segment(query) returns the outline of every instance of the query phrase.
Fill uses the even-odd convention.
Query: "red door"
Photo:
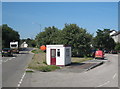
[[[51,65],[56,65],[56,49],[51,49]]]

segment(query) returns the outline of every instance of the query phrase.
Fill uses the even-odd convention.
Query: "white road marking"
[[[24,72],[24,73],[20,80],[18,84],[18,86],[19,88],[26,74],[26,72]]]
[[[109,83],[111,81],[109,81],[105,82],[105,83],[98,86],[96,87],[101,87]]]
[[[85,72],[83,73],[87,73],[89,72]]]
[[[117,73],[115,73],[113,77],[113,79],[116,77]]]
[[[2,60],[0,60],[0,64],[2,64]]]
[[[10,59],[8,59],[2,62],[6,62]]]
[[[117,55],[111,55],[114,56],[119,56]]]
[[[17,57],[13,57],[11,58],[15,58]]]
[[[4,61],[2,59],[2,62],[6,62],[13,59],[14,58],[15,58],[17,57],[14,57],[10,58]]]
[[[7,60],[12,60],[14,58],[10,58]]]

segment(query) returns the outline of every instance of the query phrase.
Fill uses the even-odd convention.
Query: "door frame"
[[[56,49],[50,49],[50,64],[52,65],[56,65]],[[55,50],[55,57],[53,59],[52,56],[52,50]]]

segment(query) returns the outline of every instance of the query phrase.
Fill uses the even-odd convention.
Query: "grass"
[[[48,72],[53,71],[57,69],[60,69],[60,67],[53,65],[40,65],[38,66],[28,66],[28,68],[40,71],[44,72]]]
[[[39,52],[35,50],[35,52],[33,49],[33,53],[34,51],[35,53],[31,61],[28,65],[29,70],[30,69],[39,70],[37,71],[48,72],[53,71],[57,69],[60,69],[60,67],[53,65],[47,65],[46,60],[46,53],[42,52]]]
[[[53,70],[60,69],[60,67],[53,65],[46,65],[48,66],[43,66],[39,67],[39,71],[46,72],[55,71]]]
[[[72,63],[81,63],[88,60],[92,60],[94,58],[88,57],[81,58],[79,57],[72,57],[72,61],[71,59]]]
[[[37,49],[32,50],[31,52],[36,54],[40,53],[44,53],[45,52],[41,50],[36,48]]]

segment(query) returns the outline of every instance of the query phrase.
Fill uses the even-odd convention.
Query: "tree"
[[[13,41],[18,41],[19,42],[20,41],[20,37],[19,33],[11,28],[6,24],[3,24],[2,27],[2,47],[5,48],[3,47],[8,47],[9,49],[10,45],[10,42]]]
[[[110,50],[114,49],[115,45],[115,43],[111,36],[110,35],[110,29],[106,29],[102,30],[98,29],[96,33],[97,33],[97,35],[93,40],[93,45],[95,48],[99,48],[103,49]]]
[[[56,44],[60,43],[59,42],[59,36],[61,35],[58,35],[62,32],[59,30],[57,30],[59,29],[53,26],[51,27],[46,27],[44,30],[44,32],[39,33],[36,37],[35,39],[37,43],[37,45],[38,47],[42,45]]]
[[[70,45],[72,48],[72,56],[88,56],[88,54],[90,54],[91,47],[90,47],[92,36],[91,34],[87,33],[87,31],[85,29],[81,28],[75,24],[65,24],[65,28],[64,26],[63,30],[59,30],[59,29],[53,26],[51,27],[45,28],[43,32],[42,32],[37,35],[35,40],[36,40],[38,47],[42,45],[57,44]]]
[[[115,50],[120,50],[120,43],[116,43]]]
[[[61,38],[62,37],[61,39],[63,44],[70,45],[71,45],[72,49],[72,56],[88,56],[90,53],[91,47],[90,47],[92,36],[91,34],[87,33],[86,29],[81,28],[75,24],[65,24],[65,27],[63,29],[62,34]]]

